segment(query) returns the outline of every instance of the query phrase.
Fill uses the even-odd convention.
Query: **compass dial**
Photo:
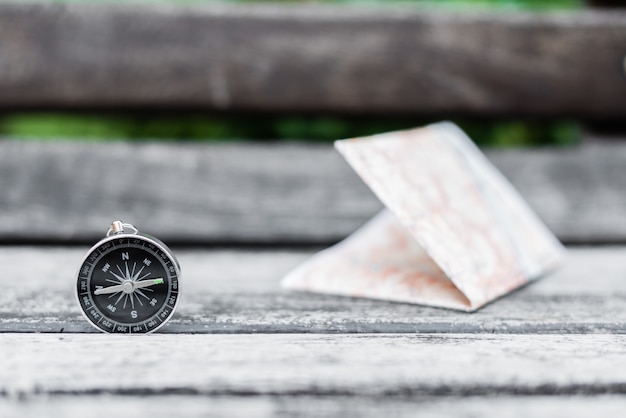
[[[100,243],[89,251],[79,270],[77,286],[78,301],[87,319],[96,327],[105,332],[128,333],[141,333],[152,332],[164,324],[173,313],[177,304],[179,292],[179,267],[165,246],[157,240],[138,235],[116,235]]]

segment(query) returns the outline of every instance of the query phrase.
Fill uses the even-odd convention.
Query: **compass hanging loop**
[[[125,233],[136,234],[140,231],[133,225],[128,223],[124,223],[118,220],[113,222],[106,232],[106,236],[108,237],[114,234],[120,234]]]

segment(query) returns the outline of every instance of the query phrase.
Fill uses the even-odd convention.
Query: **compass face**
[[[78,301],[87,319],[95,326],[104,332],[127,333],[142,333],[151,332],[162,326],[174,312],[179,297],[179,269],[176,262],[162,244],[139,235],[117,235],[109,238],[90,250],[79,270],[77,286]]]

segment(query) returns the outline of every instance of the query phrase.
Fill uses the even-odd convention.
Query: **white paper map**
[[[395,132],[364,138],[336,141],[334,145],[387,208],[342,242],[319,253],[298,267],[284,278],[283,286],[290,289],[422,304],[471,311],[543,275],[557,266],[564,254],[564,248],[536,216],[510,184],[456,125],[445,122],[414,130]]]

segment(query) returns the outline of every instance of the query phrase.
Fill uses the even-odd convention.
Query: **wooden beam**
[[[346,411],[364,417],[415,416],[416,407],[426,417],[472,415],[584,417],[592,413],[618,417],[626,404],[625,370],[626,342],[623,308],[626,291],[626,247],[572,249],[566,268],[472,314],[409,305],[279,291],[278,282],[282,274],[311,254],[303,251],[177,251],[183,268],[185,297],[173,321],[156,335],[113,338],[104,335],[67,333],[91,331],[74,306],[71,283],[76,264],[86,248],[3,247],[0,257],[0,362],[0,416],[8,418],[31,416],[68,417],[96,410],[109,416],[146,415],[157,418],[176,416],[247,416],[306,415],[314,410],[319,416],[344,416]]]
[[[231,334],[246,333],[295,334],[388,333],[402,334],[423,333],[451,334],[621,334],[626,327],[623,307],[626,303],[626,247],[600,247],[595,249],[570,249],[567,261],[560,270],[471,314],[456,311],[398,303],[287,291],[280,289],[280,280],[289,271],[312,255],[314,251],[221,251],[175,250],[182,267],[181,287],[185,298],[170,322],[159,333]],[[73,293],[76,269],[87,248],[55,248],[3,247],[0,253],[0,277],[5,278],[0,296],[0,332],[27,333],[90,333],[97,332],[80,313]]]
[[[271,245],[310,244],[326,245],[346,237],[381,209],[381,204],[330,145],[236,143],[205,145],[183,144],[133,144],[118,142],[103,144],[0,141],[0,242],[90,243],[98,240],[112,220],[122,219],[170,242],[214,245],[219,244]],[[626,198],[624,181],[626,174],[626,145],[619,142],[591,141],[578,147],[566,149],[492,150],[487,154],[511,181],[559,238],[568,243],[626,242]]]
[[[183,415],[204,416],[261,416],[296,415],[314,410],[321,415],[343,415],[346,409],[361,416],[413,416],[417,406],[422,415],[434,417],[521,411],[521,416],[588,416],[590,411],[615,415],[624,409],[626,369],[621,366],[626,358],[625,320],[622,314],[626,289],[626,246],[572,250],[565,268],[472,314],[401,304],[279,291],[279,276],[312,253],[301,251],[177,251],[184,271],[185,298],[172,322],[156,335],[115,338],[93,334],[75,306],[71,284],[76,264],[86,248],[4,247],[0,253],[0,277],[4,278],[0,301],[0,415],[6,418],[42,415],[64,418],[95,409],[115,417],[137,411],[156,417]]]
[[[576,395],[625,394],[626,368],[620,367],[626,358],[626,335],[440,335],[426,334],[394,335],[154,335],[147,337],[113,338],[100,335],[0,334],[0,393],[27,399],[35,395],[99,395],[158,396],[182,394],[201,396],[286,396],[346,396],[382,399],[388,397],[469,396]]]
[[[465,13],[439,12],[407,7],[365,8],[311,5],[216,5],[60,4],[4,2],[0,6],[0,105],[5,110],[42,108],[105,109],[138,108],[174,108],[239,111],[296,112],[338,112],[360,114],[411,114],[524,115],[613,119],[626,117],[626,83],[623,66],[626,37],[626,11],[581,11],[562,13]]]
[[[572,418],[585,418],[590,415],[605,416],[619,416],[626,406],[626,399],[620,395],[601,395],[585,396],[580,388],[580,394],[555,396],[537,395],[448,396],[374,396],[334,395],[330,396],[303,394],[292,396],[270,395],[226,395],[212,396],[185,394],[189,389],[179,391],[179,394],[164,393],[129,395],[98,394],[74,396],[55,395],[30,396],[18,399],[9,396],[0,399],[0,414],[6,418],[16,418],[45,415],[50,418],[62,418],[83,414],[87,411],[96,411],[104,416],[148,416],[152,418],[166,418],[177,416],[212,418],[253,415],[260,418],[270,418],[278,416],[309,416],[313,410],[319,416],[332,417],[356,416],[366,418],[377,418],[383,416],[406,418],[414,417],[417,409],[421,418],[441,418],[461,416],[504,416],[518,418],[529,416],[536,418],[553,418],[556,414]],[[43,344],[47,337],[43,336],[36,344]]]

